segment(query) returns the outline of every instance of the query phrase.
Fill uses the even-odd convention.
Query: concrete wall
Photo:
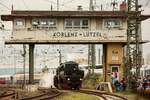
[[[17,31],[26,30],[28,29],[26,28],[32,28],[32,19],[17,18],[16,20],[15,18],[13,22],[13,30],[16,31],[14,30],[21,29]],[[87,19],[89,20],[89,29],[80,29],[83,30],[96,30],[94,29],[99,30],[104,30],[103,24],[105,24],[102,22],[106,19],[91,18],[93,19]],[[57,20],[57,30],[65,30],[64,27],[64,23],[65,19],[70,19],[68,18],[64,18],[60,19],[60,18],[55,20]],[[15,23],[14,23],[17,19],[24,19],[25,23],[25,27],[23,28],[16,27]],[[127,29],[127,20],[125,19],[121,19],[117,18],[122,22],[122,27],[120,28],[123,28],[118,30],[125,30]],[[119,29],[117,28],[113,29],[110,30],[117,30]],[[88,18],[80,18],[82,19],[86,19]],[[79,29],[74,29],[77,30],[81,30]],[[74,19],[76,19],[75,17]],[[113,17],[112,19],[114,19]],[[106,28],[105,30],[107,30]],[[50,29],[49,31],[51,31]]]
[[[99,41],[100,40],[106,40],[104,41],[111,40],[126,40],[126,34],[127,24],[125,19],[120,19],[122,22],[122,27],[120,28],[112,28],[110,29],[104,28],[104,20],[106,19],[101,19],[95,18],[89,19],[89,28],[87,29],[65,29],[64,24],[65,18],[59,19],[61,18],[57,19],[57,28],[51,29],[33,29],[32,24],[32,19],[24,19],[25,23],[24,27],[16,27],[15,23],[13,21],[13,30],[14,36],[13,34],[13,39],[18,40],[28,40],[26,39],[33,40],[50,40],[54,38],[50,36],[49,33],[53,33],[59,31],[64,32],[77,31],[82,33],[85,32],[89,31],[96,32],[98,31],[101,32],[101,37],[97,37],[97,36],[91,38],[90,36],[85,38],[83,37],[77,36],[77,38],[72,37],[66,38],[65,37],[61,38],[57,37],[57,40],[68,40],[66,39],[71,40],[87,40],[89,39],[90,41],[95,40]],[[14,21],[16,20],[18,19],[14,19]],[[82,19],[84,19],[83,17]]]
[[[104,80],[109,81],[111,81],[112,73],[112,66],[118,66],[119,76],[118,80],[119,78],[119,80],[122,79],[123,75],[124,64],[123,61],[123,45],[118,43],[119,44],[111,43],[103,46],[106,46],[103,48],[106,48],[105,51],[106,49],[105,53],[105,57],[106,55],[105,60],[105,67],[107,68],[104,68],[104,71],[107,76],[106,76]]]

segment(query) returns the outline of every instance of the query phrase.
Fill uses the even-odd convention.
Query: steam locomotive
[[[56,71],[56,75],[54,77],[54,85],[56,88],[63,89],[73,89],[77,90],[81,88],[82,80],[84,76],[84,71],[80,70],[78,66],[78,63],[77,63],[73,61],[67,61],[69,62],[65,62],[61,64],[60,65],[57,69]]]

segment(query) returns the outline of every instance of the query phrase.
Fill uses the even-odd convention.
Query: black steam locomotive
[[[78,89],[76,90],[80,89],[82,82],[82,80],[84,76],[84,71],[80,70],[78,66],[78,63],[71,61],[66,62],[59,65],[61,66],[58,67],[56,71],[56,75],[54,77],[54,86],[60,89],[76,89],[74,90]]]

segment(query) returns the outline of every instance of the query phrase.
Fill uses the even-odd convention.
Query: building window
[[[65,28],[70,29],[87,29],[89,25],[88,23],[88,19],[66,19],[65,22]]]
[[[56,20],[50,20],[49,19],[48,24],[50,27],[55,27],[56,29]]]
[[[40,25],[44,27],[44,26],[48,26],[48,20],[41,20],[40,23]]]
[[[82,28],[88,28],[88,20],[82,20]]]
[[[54,19],[34,19],[33,18],[32,23],[33,28],[42,29],[47,29],[56,28],[56,20]]]
[[[18,27],[25,27],[25,20],[23,19],[16,19],[15,22],[15,26]]]
[[[73,27],[73,23],[72,20],[65,20],[65,27],[68,28],[72,28]]]
[[[113,50],[112,53],[112,61],[118,61],[119,60],[119,56],[117,55],[119,55],[118,51]]]
[[[38,26],[39,24],[40,26],[39,20],[35,19],[34,20],[33,18],[32,23],[33,28],[37,28]]]
[[[73,27],[76,28],[80,28],[81,26],[81,22],[80,24],[81,20],[73,20]]]
[[[120,28],[122,25],[121,20],[117,19],[105,19],[104,22],[104,28]]]

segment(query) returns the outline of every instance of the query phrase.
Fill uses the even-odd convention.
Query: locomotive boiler
[[[54,77],[54,86],[60,89],[76,89],[74,90],[78,89],[77,90],[81,88],[82,81],[84,76],[84,71],[80,70],[78,66],[78,63],[77,63],[73,61],[67,61],[69,62],[65,62],[61,64],[60,65],[57,69],[56,71],[56,75]]]

